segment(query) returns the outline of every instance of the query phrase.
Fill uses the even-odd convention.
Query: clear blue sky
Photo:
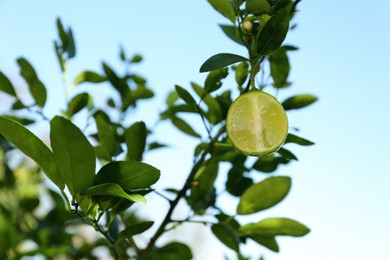
[[[283,238],[279,240],[282,252],[275,254],[262,247],[266,259],[283,260],[367,259],[384,260],[390,259],[390,202],[390,174],[387,156],[390,144],[389,132],[390,96],[389,76],[390,60],[390,17],[390,2],[383,0],[373,2],[360,0],[334,1],[317,1],[303,0],[299,6],[300,12],[295,19],[299,27],[288,36],[286,42],[299,46],[300,50],[291,56],[292,69],[290,78],[294,85],[290,90],[280,94],[282,98],[299,93],[311,93],[319,96],[319,102],[307,109],[289,113],[290,124],[301,129],[300,135],[316,142],[315,146],[307,148],[289,146],[296,153],[300,161],[282,169],[277,174],[293,175],[293,188],[286,200],[278,206],[256,216],[257,218],[283,216],[297,219],[310,227],[313,231],[304,238]],[[141,108],[146,121],[154,122],[156,112],[162,110],[165,96],[176,84],[189,88],[189,81],[202,82],[205,76],[197,72],[203,61],[212,55],[221,52],[230,52],[245,55],[245,50],[225,37],[216,24],[228,22],[211,8],[206,1],[73,1],[60,2],[44,1],[1,0],[0,5],[0,69],[16,82],[20,82],[15,59],[20,56],[26,57],[35,67],[40,77],[49,88],[49,108],[46,113],[53,115],[63,104],[63,93],[57,61],[53,51],[53,41],[56,37],[55,18],[59,15],[66,26],[71,25],[74,31],[78,52],[77,57],[70,66],[69,81],[81,70],[89,68],[101,72],[100,62],[104,60],[119,69],[118,56],[119,44],[123,45],[129,54],[140,53],[145,56],[145,61],[135,69],[148,78],[149,85],[157,91],[156,100]],[[163,174],[161,185],[182,185],[176,181],[183,180],[191,165],[192,147],[195,143],[166,125],[161,125],[158,137],[172,143],[176,139],[175,148],[153,153],[145,158],[151,163],[161,169]],[[223,250],[230,252],[213,239],[209,240],[204,248],[199,244],[197,259],[218,258]],[[196,239],[198,227],[190,226],[192,236],[186,235],[186,240]],[[158,201],[147,206],[149,210],[163,202]]]

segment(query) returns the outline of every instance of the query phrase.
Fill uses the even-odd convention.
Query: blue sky
[[[315,146],[302,148],[295,146],[290,147],[300,161],[282,169],[277,174],[293,176],[293,188],[286,200],[279,205],[256,216],[260,218],[264,217],[283,216],[297,219],[310,227],[313,231],[304,238],[283,238],[279,240],[281,251],[278,255],[268,251],[249,248],[254,253],[263,252],[267,259],[285,260],[360,259],[390,260],[390,225],[388,221],[390,214],[390,181],[387,158],[390,141],[389,135],[390,91],[389,83],[390,53],[390,35],[387,31],[390,26],[390,2],[383,0],[373,2],[360,0],[332,1],[315,1],[303,0],[299,5],[300,13],[296,16],[297,29],[289,34],[286,42],[299,46],[300,50],[291,55],[292,68],[290,80],[294,83],[290,89],[280,93],[281,99],[299,93],[311,93],[319,96],[319,101],[313,106],[303,110],[289,113],[290,125],[300,127],[300,135],[316,142]],[[15,60],[20,56],[26,57],[35,67],[40,77],[49,89],[49,102],[48,114],[53,114],[64,105],[61,78],[53,49],[53,41],[56,37],[55,18],[60,15],[64,24],[72,26],[77,44],[77,57],[70,65],[68,77],[69,82],[83,69],[101,70],[100,62],[104,60],[119,70],[118,55],[120,43],[124,46],[128,54],[141,53],[145,58],[144,62],[135,69],[147,78],[150,86],[156,90],[156,100],[140,107],[143,113],[134,116],[153,123],[156,119],[156,111],[163,110],[165,95],[177,84],[188,88],[191,81],[202,83],[205,75],[198,73],[200,65],[211,55],[222,52],[228,52],[245,55],[245,50],[224,36],[217,24],[229,22],[213,10],[206,1],[73,1],[58,3],[51,1],[39,1],[1,0],[0,5],[0,69],[16,82],[21,82]],[[160,140],[176,141],[173,149],[152,153],[145,159],[162,170],[161,186],[180,185],[191,165],[193,141],[163,124],[158,127]],[[222,252],[230,252],[211,237],[206,246],[198,246],[198,260],[213,256],[218,259]],[[185,237],[190,240],[196,238],[198,227],[188,226],[194,237]],[[157,201],[148,205],[145,214],[163,202]]]

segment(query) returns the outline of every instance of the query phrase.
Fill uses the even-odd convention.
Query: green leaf
[[[92,183],[95,176],[95,163],[96,159],[94,149],[80,129],[70,121],[62,117],[56,116],[50,122],[51,129],[50,130],[50,138],[53,151],[59,171],[65,181],[65,183],[73,197],[78,193],[82,191]]]
[[[290,151],[282,147],[278,150],[278,153],[285,158],[289,160],[294,160],[298,161],[298,158]]]
[[[313,142],[308,140],[293,134],[289,133],[287,136],[285,143],[294,143],[303,146],[310,146],[316,144]]]
[[[73,84],[76,85],[86,82],[95,83],[99,83],[103,82],[107,80],[105,76],[103,76],[95,72],[91,71],[84,71],[80,73],[79,73],[74,80]]]
[[[145,197],[139,194],[128,194],[123,190],[121,186],[115,183],[104,183],[102,184],[101,184],[90,187],[84,191],[82,193],[83,196],[89,195],[94,196],[92,195],[99,196],[113,196],[123,198],[128,200],[131,201],[144,204],[146,203],[146,201]]]
[[[185,133],[191,136],[200,138],[201,136],[193,130],[193,128],[186,122],[182,119],[178,117],[174,116],[172,116],[171,119],[173,124],[180,130],[184,133]]]
[[[103,63],[103,69],[105,73],[108,80],[111,84],[119,93],[123,100],[124,98],[128,92],[128,86],[124,80],[118,77],[116,73],[112,70],[112,68],[107,65],[108,64]]]
[[[271,7],[267,0],[246,0],[246,9],[247,13],[254,14],[256,14],[268,11],[272,8]]]
[[[176,242],[172,242],[160,248],[155,249],[151,254],[150,259],[151,260],[162,260],[160,259],[169,260],[188,260],[193,259],[192,253],[189,247],[186,245],[182,243]]]
[[[142,57],[141,55],[137,54],[135,54],[130,61],[130,63],[137,63],[141,62],[143,58]]]
[[[259,157],[256,161],[252,167],[254,169],[261,172],[270,173],[276,170],[278,166],[279,163],[274,154],[270,154],[270,155]]]
[[[277,88],[281,88],[285,86],[286,86],[287,80],[290,70],[290,66],[286,50],[283,48],[279,48],[274,52],[270,55],[269,60],[270,68],[272,77],[274,82],[274,86]]]
[[[206,78],[205,82],[205,86],[204,88],[207,93],[210,93],[215,91],[219,89],[222,85],[222,84],[221,80],[227,77],[228,75],[228,70],[227,68],[224,68],[216,70],[210,72]]]
[[[270,177],[258,183],[251,186],[245,191],[240,200],[237,209],[237,214],[241,215],[254,213],[262,210],[267,209],[275,205],[284,199],[288,193],[290,189],[291,185],[291,178],[282,176],[278,176],[276,177]]]
[[[175,85],[175,89],[180,98],[184,101],[189,105],[192,106],[197,107],[197,104],[195,100],[187,90],[183,88],[178,85]]]
[[[12,96],[17,97],[15,90],[12,84],[8,78],[0,71],[0,90]]]
[[[222,110],[218,101],[206,92],[203,88],[196,84],[192,82],[191,81],[191,85],[194,90],[202,100],[207,106],[208,110],[206,116],[209,122],[213,124],[216,124],[222,121],[224,118],[222,114]]]
[[[66,50],[68,54],[68,58],[72,58],[75,57],[76,53],[76,48],[73,35],[71,28],[69,28],[67,33],[68,45],[66,49]]]
[[[275,15],[270,18],[261,31],[258,38],[257,45],[257,49],[258,55],[267,55],[271,53],[279,48],[283,42],[286,36],[289,29],[290,13],[285,9],[281,9],[283,10],[278,11]]]
[[[235,26],[227,25],[223,25],[221,24],[219,25],[222,30],[228,38],[229,38],[235,42],[241,45],[245,45],[241,38],[240,39],[240,35],[238,34]]]
[[[228,0],[208,0],[208,2],[212,5],[214,9],[227,18],[233,23],[235,23],[236,16],[235,13],[234,9],[230,1]]]
[[[244,84],[248,76],[249,68],[249,66],[247,62],[242,62],[236,67],[236,71],[235,78],[238,85],[241,86]]]
[[[211,71],[217,69],[223,68],[229,65],[242,61],[250,61],[246,58],[238,55],[227,53],[221,53],[212,56],[203,63],[200,69],[200,72],[206,72]]]
[[[47,96],[46,89],[42,82],[39,80],[35,71],[31,64],[25,59],[23,58],[18,58],[17,61],[21,70],[21,74],[28,84],[29,90],[37,105],[41,107],[44,107],[46,100]]]
[[[177,91],[171,91],[167,96],[166,101],[166,105],[170,107],[171,106],[179,99],[179,95],[178,95]]]
[[[0,116],[0,134],[4,136],[7,140],[14,144],[18,149],[36,162],[46,175],[59,189],[63,190],[65,185],[64,180],[58,172],[56,163],[53,154],[50,150],[42,141],[26,128],[22,125],[6,117]]]
[[[243,226],[239,229],[242,234],[253,236],[251,235],[266,237],[283,236],[287,236],[300,237],[305,235],[311,231],[304,225],[294,220],[287,218],[268,218],[259,222],[247,224]]]
[[[145,163],[140,162],[136,161],[113,161],[103,166],[98,172],[94,181],[94,185],[106,183],[116,183],[121,186],[125,190],[129,190],[133,189],[146,188],[152,185],[157,182],[160,176],[160,171],[152,166]]]
[[[66,64],[64,63],[66,63],[62,55],[62,50],[57,41],[54,41],[54,47],[57,58],[60,65],[61,72],[64,72],[66,68]]]
[[[225,245],[233,250],[237,252],[239,252],[239,246],[240,240],[238,234],[231,226],[222,224],[216,224],[212,225],[211,230],[216,237]]]
[[[124,230],[119,233],[118,238],[122,238],[121,237],[125,238],[129,238],[135,235],[140,234],[144,232],[150,228],[154,223],[154,221],[146,221],[144,222],[127,226]]]
[[[289,98],[282,102],[282,104],[285,110],[299,109],[307,106],[313,103],[319,99],[315,96],[308,94],[299,94],[301,95],[296,95]]]
[[[68,36],[66,32],[65,31],[60,18],[58,17],[56,21],[58,33],[59,36],[61,41],[61,46],[63,50],[63,51],[67,50],[68,46]]]
[[[98,157],[108,161],[111,161],[113,156],[114,156],[117,148],[119,144],[116,140],[115,135],[115,131],[110,125],[101,115],[97,115],[95,119],[98,132],[98,136],[100,145],[97,147],[97,151]]]
[[[127,156],[128,160],[142,161],[142,156],[145,149],[147,134],[147,130],[144,122],[140,121],[135,123],[125,130],[125,137],[127,149]]]
[[[229,171],[228,173],[228,177],[226,183],[226,188],[229,193],[235,196],[241,196],[245,191],[247,189],[253,184],[253,180],[250,178],[244,176],[243,174],[245,170],[238,166],[238,167],[234,165]]]
[[[275,252],[279,252],[279,247],[275,238],[276,237],[265,237],[257,235],[252,235],[249,237],[258,243],[271,250]]]
[[[23,125],[27,125],[35,123],[35,120],[34,120],[27,118],[23,118],[10,115],[2,115],[9,119],[17,122]]]
[[[72,98],[68,105],[67,116],[70,117],[77,113],[87,106],[90,98],[89,94],[85,93],[81,93]]]

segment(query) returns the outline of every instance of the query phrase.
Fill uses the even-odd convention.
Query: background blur
[[[290,217],[307,225],[313,231],[303,238],[282,238],[278,240],[281,250],[278,255],[264,248],[250,248],[255,256],[262,252],[267,259],[282,260],[363,259],[390,260],[390,188],[390,180],[388,168],[390,96],[389,76],[390,62],[390,2],[383,0],[373,2],[360,0],[331,1],[315,1],[303,0],[294,21],[299,26],[288,35],[286,42],[297,46],[301,49],[290,54],[292,87],[279,95],[280,100],[298,93],[309,93],[319,96],[319,101],[299,113],[289,112],[290,125],[300,129],[299,135],[315,142],[316,146],[306,147],[290,146],[300,161],[280,169],[279,174],[293,176],[293,187],[287,199],[277,206],[256,215],[256,219],[281,216]],[[46,113],[52,117],[65,105],[59,67],[54,52],[53,41],[57,36],[55,20],[58,15],[66,27],[72,26],[78,54],[69,67],[68,82],[72,81],[80,70],[88,69],[102,72],[101,61],[105,61],[119,69],[119,45],[123,46],[128,55],[139,53],[146,59],[134,69],[147,78],[149,84],[156,92],[155,100],[141,104],[142,114],[135,114],[133,118],[142,118],[151,126],[157,119],[158,112],[163,111],[166,94],[177,84],[189,89],[189,81],[202,83],[206,75],[199,73],[199,67],[211,55],[222,52],[246,55],[245,49],[225,37],[217,24],[230,22],[213,10],[206,0],[200,1],[155,0],[146,1],[40,1],[0,0],[0,69],[17,85],[23,85],[16,62],[16,57],[23,56],[31,62],[41,79],[49,89]],[[163,171],[159,187],[181,186],[192,164],[193,140],[162,123],[155,129],[158,140],[173,144],[172,148],[150,153],[145,160]],[[194,251],[196,259],[223,259],[222,254],[233,255],[208,232],[201,232],[199,226],[189,225],[173,232],[172,236],[180,236],[185,241],[199,240]],[[148,205],[144,215],[154,214],[163,202],[158,200]],[[110,90],[103,87],[99,91],[102,97]],[[82,85],[83,90],[93,90]],[[0,103],[0,111],[5,107]]]

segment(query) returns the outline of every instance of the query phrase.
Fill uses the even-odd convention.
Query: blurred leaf
[[[118,77],[116,73],[112,70],[112,68],[107,65],[108,64],[103,63],[103,69],[105,73],[108,80],[115,89],[117,90],[120,95],[122,99],[122,101],[124,100],[129,91],[129,90],[128,86],[124,80]]]
[[[61,72],[64,72],[66,68],[65,60],[64,59],[62,55],[63,54],[62,50],[57,41],[54,41],[54,47],[56,55],[60,65]]]
[[[21,100],[17,100],[13,103],[12,108],[12,109],[17,110],[25,108],[25,106],[22,102]]]
[[[275,51],[269,56],[269,61],[270,65],[271,75],[273,79],[275,87],[280,88],[284,87],[286,84],[290,69],[290,67],[288,57],[285,49],[284,48],[280,48]]]
[[[261,172],[270,173],[276,170],[278,166],[278,162],[274,154],[270,154],[270,155],[259,157],[256,161],[252,167],[254,169]]]
[[[154,92],[150,89],[146,87],[144,86],[146,85],[138,85],[136,89],[131,92],[131,97],[134,101],[134,102],[140,99],[148,99],[153,97],[154,96]]]
[[[185,133],[191,136],[200,138],[201,136],[193,130],[193,128],[187,123],[182,119],[175,116],[172,116],[171,119],[173,124],[180,130],[184,133]]]
[[[142,57],[142,56],[137,54],[135,55],[134,55],[130,61],[130,63],[137,63],[141,62],[143,58]]]
[[[275,238],[276,237],[265,237],[257,235],[252,235],[249,237],[258,243],[271,250],[275,252],[279,252],[279,247]]]
[[[142,195],[138,194],[128,194],[123,190],[121,186],[115,183],[102,183],[104,184],[99,184],[88,188],[84,191],[82,193],[83,196],[88,195],[93,195],[108,196],[112,196],[124,198],[131,201],[144,204],[146,203],[146,199]]]
[[[289,160],[294,160],[298,161],[298,159],[293,153],[286,149],[282,147],[278,150],[278,153],[285,158]]]
[[[21,74],[28,84],[29,90],[37,105],[41,107],[44,107],[47,98],[46,89],[42,82],[39,80],[35,71],[31,64],[25,59],[23,58],[18,58],[17,61],[21,70]]]
[[[66,32],[65,31],[60,18],[58,16],[56,21],[58,33],[61,41],[61,46],[64,51],[68,49],[68,36]]]
[[[291,185],[291,178],[282,176],[278,176],[276,177],[270,177],[260,182],[249,187],[244,193],[241,197],[237,209],[237,214],[241,215],[254,213],[271,207],[275,205],[284,199],[288,193],[290,189]]]
[[[233,167],[229,170],[228,175],[228,177],[226,183],[226,188],[229,193],[235,196],[240,196],[253,184],[253,180],[250,178],[244,176],[243,174],[245,170],[239,167],[233,165]]]
[[[10,115],[2,115],[5,117],[12,120],[17,122],[23,125],[29,125],[35,123],[35,120],[27,118],[23,118]]]
[[[236,16],[235,13],[234,9],[230,1],[228,0],[208,0],[208,2],[212,5],[214,9],[227,18],[233,23],[235,23]]]
[[[102,116],[98,115],[97,115],[95,119],[98,132],[98,136],[100,145],[97,148],[97,153],[98,157],[108,161],[111,161],[113,156],[114,156],[117,148],[119,144],[116,140],[115,135],[115,131],[110,125]]]
[[[289,133],[287,136],[285,143],[293,143],[298,144],[302,146],[310,146],[315,144],[315,143],[303,138],[293,134]]]
[[[213,56],[206,60],[202,65],[200,69],[200,72],[206,72],[211,71],[217,69],[223,68],[229,65],[242,61],[250,61],[246,58],[238,55],[227,53],[221,53]]]
[[[0,90],[12,96],[17,97],[17,95],[13,86],[9,79],[0,71]]]
[[[107,80],[106,77],[99,74],[95,72],[91,71],[83,71],[78,74],[74,80],[73,84],[76,85],[86,82],[95,83],[99,83],[103,82]]]
[[[153,143],[149,143],[148,148],[148,150],[153,150],[155,149],[167,147],[168,145],[162,143],[156,142],[151,142]]]
[[[135,224],[128,226],[122,231],[120,232],[119,237],[122,237],[129,238],[133,236],[144,232],[150,228],[151,228],[154,223],[154,221],[145,221],[147,222],[143,222],[136,224]]]
[[[116,183],[121,186],[125,190],[129,190],[133,189],[146,188],[152,185],[157,182],[160,176],[160,171],[152,166],[145,163],[140,162],[136,161],[114,161],[110,162],[102,167],[97,174],[94,181],[94,185],[106,183]]]
[[[244,45],[245,45],[244,43],[237,32],[236,27],[234,26],[229,25],[225,25],[219,24],[220,27],[227,37],[228,37],[232,40],[239,44]]]
[[[312,95],[308,94],[299,94],[301,95],[296,95],[289,98],[282,102],[282,104],[285,110],[289,110],[302,108],[307,106],[315,102],[318,98]]]
[[[122,45],[120,47],[120,51],[119,56],[122,61],[126,61],[126,56],[125,51]]]
[[[199,113],[199,108],[194,107],[187,104],[181,104],[179,105],[174,105],[170,106],[167,110],[161,113],[161,119],[165,119],[174,117],[177,113],[182,112],[195,113]]]
[[[286,9],[289,10],[293,4],[291,0],[277,0],[272,7],[275,10],[273,11],[278,11],[282,9]]]
[[[160,259],[169,260],[189,260],[193,258],[190,248],[186,245],[182,243],[176,242],[172,242],[160,248],[157,248],[151,252],[150,260],[162,260]]]
[[[53,154],[50,150],[42,141],[26,128],[22,125],[6,117],[0,116],[0,134],[4,136],[7,140],[14,144],[18,149],[36,162],[41,168],[46,175],[59,189],[64,190],[64,181],[57,169],[56,161],[55,160]]]
[[[91,184],[95,176],[95,161],[96,159],[94,149],[80,129],[70,121],[62,117],[56,116],[50,122],[50,139],[55,159],[59,170],[69,190],[73,197],[78,193],[82,191]]]
[[[244,84],[248,76],[249,68],[249,66],[247,62],[242,62],[236,67],[236,71],[235,78],[238,85],[241,86]]]
[[[176,92],[177,92],[179,97],[186,103],[191,106],[197,107],[197,104],[195,100],[187,90],[183,88],[178,85],[175,85]]]
[[[210,93],[215,91],[219,89],[222,85],[222,84],[221,80],[227,77],[228,75],[228,69],[226,68],[222,68],[220,69],[214,70],[210,72],[206,78],[205,83],[205,88],[204,86],[205,92]]]
[[[76,48],[73,35],[71,28],[69,28],[67,33],[68,45],[66,49],[66,50],[68,54],[68,58],[72,58],[75,57],[76,53]]]
[[[89,101],[89,94],[85,93],[81,93],[72,98],[68,105],[67,116],[70,117],[77,113],[87,106]]]
[[[171,91],[168,95],[166,99],[166,105],[170,107],[171,106],[179,99],[179,95],[178,95],[177,91]]]
[[[271,8],[271,7],[267,0],[246,0],[246,9],[247,13],[253,14],[257,14],[263,12],[269,11]]]
[[[237,252],[239,251],[239,244],[240,242],[238,234],[235,230],[228,225],[220,224],[216,224],[212,225],[211,230],[216,237],[225,245],[233,250]]]
[[[140,161],[142,160],[142,156],[145,149],[147,134],[147,130],[144,122],[140,121],[141,122],[136,122],[128,128],[125,131],[125,137],[127,149],[127,159],[130,160]]]
[[[245,235],[251,235],[266,237],[272,237],[280,235],[287,236],[300,237],[305,235],[311,231],[304,225],[294,220],[287,218],[268,218],[259,222],[247,224],[241,227],[240,228],[240,232]]]
[[[278,11],[275,15],[270,18],[261,31],[258,38],[257,43],[257,49],[258,55],[267,55],[271,53],[279,48],[283,42],[287,34],[289,28],[290,14],[286,9],[281,9],[283,10]]]
[[[206,93],[204,89],[198,85],[192,82],[191,81],[191,85],[194,90],[202,100],[207,106],[208,110],[206,116],[206,117],[210,123],[215,124],[219,123],[220,122],[224,119],[222,115],[222,111],[220,106],[217,100],[207,93]]]

